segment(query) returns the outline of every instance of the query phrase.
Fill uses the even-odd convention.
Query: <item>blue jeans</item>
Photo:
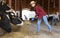
[[[51,30],[51,25],[49,24],[46,16],[43,16],[41,20],[40,18],[39,20],[38,18],[37,27],[37,31],[40,32],[40,27],[42,20],[43,19],[44,22],[47,26],[50,32]]]

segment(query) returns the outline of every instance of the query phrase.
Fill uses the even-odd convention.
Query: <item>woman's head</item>
[[[33,8],[34,7],[36,6],[36,2],[35,1],[31,1],[30,4]]]

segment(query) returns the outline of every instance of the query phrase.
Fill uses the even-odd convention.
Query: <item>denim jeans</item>
[[[42,20],[43,19],[44,22],[47,26],[50,32],[51,30],[51,25],[49,24],[46,16],[43,16],[41,20],[40,18],[39,20],[38,18],[37,25],[37,31],[40,32],[40,27]]]

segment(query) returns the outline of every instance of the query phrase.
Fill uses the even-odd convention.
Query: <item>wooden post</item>
[[[50,0],[48,0],[48,14],[49,16],[50,8]]]
[[[21,6],[22,0],[20,0],[20,19],[22,16],[22,4]]]
[[[42,0],[42,5],[44,9],[44,0]]]
[[[16,0],[15,1],[15,12],[16,10]]]
[[[60,0],[59,1],[59,14],[60,12]]]
[[[20,1],[22,0],[18,0],[18,11],[20,11],[19,7],[20,9]]]
[[[12,0],[9,0],[9,5],[11,9],[11,6]]]
[[[55,12],[55,0],[54,1],[53,7],[54,9],[54,14]]]
[[[17,1],[15,0],[15,10],[16,12]]]
[[[60,0],[59,1],[59,21],[60,19]]]

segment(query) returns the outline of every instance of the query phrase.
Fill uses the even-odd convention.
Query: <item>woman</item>
[[[47,26],[48,26],[49,32],[51,32],[51,26],[48,22],[45,11],[44,12],[43,8],[38,5],[37,5],[35,1],[31,1],[30,4],[33,8],[34,7],[36,14],[35,18],[36,17],[38,17],[37,26],[37,32],[40,32],[40,25],[42,21],[42,19]]]

